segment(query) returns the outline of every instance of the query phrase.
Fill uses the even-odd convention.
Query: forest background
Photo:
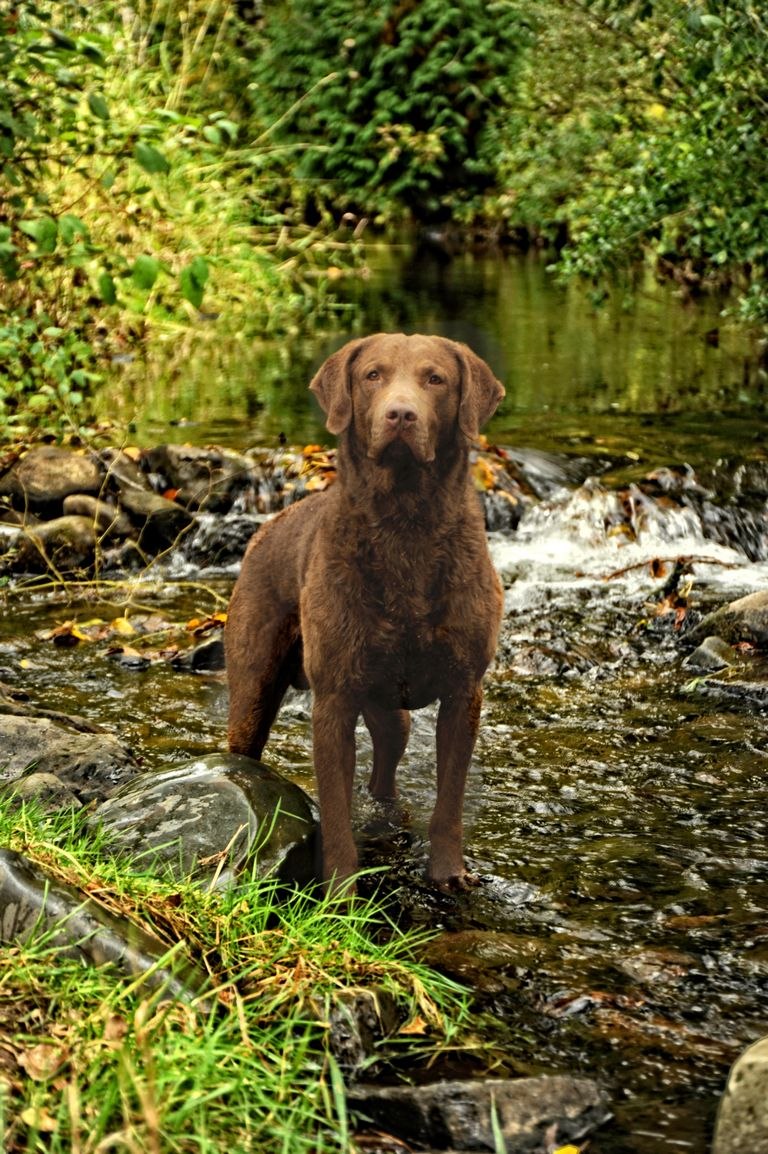
[[[590,278],[598,301],[618,275],[647,263],[690,294],[727,288],[730,314],[764,340],[768,318],[768,51],[768,9],[751,0],[517,0],[384,0],[274,0],[135,0],[121,3],[30,0],[5,7],[0,24],[0,431],[8,438],[81,426],[109,361],[160,331],[227,316],[258,340],[333,321],[338,281],[363,262],[364,236],[428,230],[463,244],[537,246],[546,252],[556,276]]]

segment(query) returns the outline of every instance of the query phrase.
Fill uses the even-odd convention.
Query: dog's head
[[[426,465],[434,460],[442,442],[462,434],[470,441],[477,437],[480,427],[493,414],[505,391],[486,363],[464,344],[431,335],[378,334],[347,343],[321,366],[310,385],[327,417],[327,429],[338,436],[353,429],[368,457],[383,465],[409,459]]]

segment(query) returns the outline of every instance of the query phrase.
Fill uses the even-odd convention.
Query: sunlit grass
[[[105,852],[104,841],[74,814],[47,817],[32,807],[0,802],[0,843],[23,853],[55,880],[76,886],[104,908],[151,933],[207,975],[205,992],[187,1001],[170,1000],[142,979],[66,957],[44,937],[6,949],[0,979],[0,1098],[5,1151],[90,1154],[111,1149],[137,1151],[321,1152],[350,1149],[342,1076],[330,1046],[330,1009],[363,991],[394,1008],[395,1035],[382,1038],[372,1059],[381,1064],[406,1054],[413,1064],[456,1042],[467,1023],[463,991],[415,960],[420,939],[398,932],[381,905],[360,899],[351,904],[320,894],[280,895],[276,882],[251,876],[224,893],[139,872]]]

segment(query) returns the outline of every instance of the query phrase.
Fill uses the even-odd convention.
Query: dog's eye
[[[380,374],[378,370],[373,369],[366,374],[366,379],[372,381],[376,381],[380,379]]]
[[[431,373],[428,379],[428,384],[443,384],[443,377],[436,373]]]

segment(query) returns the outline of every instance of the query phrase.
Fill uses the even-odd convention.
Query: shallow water
[[[694,508],[630,489],[649,469],[688,462],[728,502],[737,460],[764,462],[761,378],[751,346],[721,324],[714,303],[697,309],[645,284],[639,314],[624,313],[620,300],[596,314],[582,290],[554,288],[534,260],[408,258],[349,288],[365,304],[361,329],[412,327],[466,340],[488,358],[508,385],[508,400],[490,430],[490,441],[513,445],[539,495],[514,534],[493,534],[491,549],[506,586],[507,611],[496,665],[488,677],[484,721],[467,790],[467,855],[484,882],[465,897],[437,899],[421,881],[433,785],[433,709],[419,712],[401,775],[401,832],[371,835],[380,815],[365,797],[368,744],[361,728],[357,821],[369,861],[386,861],[407,921],[501,934],[507,960],[480,981],[480,1002],[495,1018],[505,1068],[511,1071],[583,1071],[606,1081],[615,1100],[616,1122],[590,1145],[591,1154],[651,1154],[707,1148],[717,1099],[732,1059],[768,1022],[768,819],[766,710],[718,692],[684,665],[673,613],[657,616],[660,577],[651,574],[650,561],[695,555],[690,602],[699,611],[766,585],[768,568],[761,542],[715,541]],[[130,743],[148,766],[165,765],[223,747],[226,707],[223,678],[176,673],[160,658],[141,674],[120,667],[102,643],[59,649],[39,633],[68,618],[114,617],[150,611],[179,624],[221,607],[231,587],[232,575],[203,577],[176,564],[174,578],[115,590],[113,603],[64,604],[43,596],[16,598],[0,649],[0,666],[37,701],[102,722]],[[278,349],[205,335],[194,353],[175,347],[147,373],[120,367],[124,392],[109,390],[112,415],[145,410],[133,436],[141,445],[164,439],[247,445],[327,440],[305,390],[311,370],[340,337],[314,335]],[[308,702],[298,693],[286,703],[264,759],[312,790]],[[637,502],[629,528],[617,517],[618,485]],[[764,674],[758,657],[744,656],[748,675]],[[157,654],[168,640],[158,631]]]

